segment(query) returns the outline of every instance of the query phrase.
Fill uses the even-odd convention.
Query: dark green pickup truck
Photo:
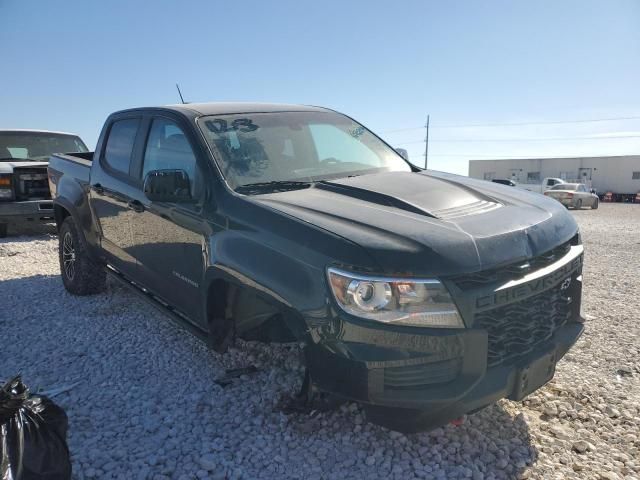
[[[59,232],[62,279],[69,292],[82,295],[101,292],[107,272],[210,343],[221,352],[235,338],[304,342],[309,387],[363,403],[371,421],[404,431],[416,431],[440,425],[506,397],[517,401],[546,383],[554,374],[556,364],[582,333],[581,303],[583,247],[576,222],[561,204],[544,196],[484,181],[429,171],[411,165],[381,139],[349,117],[324,108],[293,105],[219,103],[132,109],[110,115],[93,154],[52,156],[48,174]]]

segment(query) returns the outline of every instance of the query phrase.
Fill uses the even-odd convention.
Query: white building
[[[585,183],[600,192],[612,192],[618,194],[635,196],[640,190],[640,155],[630,155],[626,156],[560,158],[489,160],[469,160],[469,177],[488,180],[497,179],[510,179],[519,183],[539,184],[544,178],[551,177],[561,178],[567,182]]]

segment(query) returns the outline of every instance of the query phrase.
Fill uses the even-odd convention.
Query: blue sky
[[[105,116],[119,108],[176,103],[175,82],[179,82],[187,101],[270,101],[323,105],[348,113],[394,144],[408,149],[413,162],[423,163],[425,115],[431,114],[429,167],[466,174],[468,158],[640,154],[640,3],[636,0],[516,1],[256,1],[36,1],[0,0],[0,128],[43,128],[78,132],[93,149]],[[639,117],[625,120],[554,123],[622,117]]]

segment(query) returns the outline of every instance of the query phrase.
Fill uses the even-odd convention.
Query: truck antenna
[[[425,150],[425,170],[427,169],[428,159],[429,136],[429,127],[430,115],[427,115],[426,128]]]
[[[186,104],[188,102],[185,102],[183,97],[179,86],[177,82],[176,84],[176,87],[178,91],[182,104]]]

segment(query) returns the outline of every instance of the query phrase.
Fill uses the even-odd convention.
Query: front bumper
[[[7,202],[0,203],[0,222],[5,223],[14,222],[23,220],[40,221],[49,221],[54,217],[53,200],[33,200],[31,201]]]
[[[307,349],[307,359],[313,381],[322,389],[368,405],[372,422],[397,430],[404,431],[419,431],[437,427],[468,413],[476,411],[503,398],[519,400],[551,380],[555,371],[555,365],[578,339],[584,330],[582,323],[574,322],[561,327],[550,340],[516,361],[486,368],[486,332],[468,332],[458,335],[456,339],[445,339],[444,343],[459,343],[465,346],[461,367],[456,376],[443,382],[437,382],[438,375],[446,376],[450,364],[434,364],[432,369],[419,369],[408,359],[403,366],[399,366],[401,362],[379,362],[375,365],[354,359],[344,359],[330,353],[324,349]],[[391,376],[386,372],[393,371],[396,377],[416,378],[424,374],[424,370],[431,371],[435,383],[428,385],[410,385],[411,380],[407,380],[405,385],[401,385],[402,381],[390,382]]]
[[[306,348],[307,364],[313,381],[319,388],[365,404],[373,421],[397,430],[416,431],[435,427],[504,398],[519,400],[546,383],[554,376],[555,365],[583,333],[583,320],[580,314],[582,283],[582,246],[575,247],[561,260],[516,282],[505,284],[487,294],[487,290],[465,299],[456,299],[467,325],[466,329],[442,329],[394,326],[364,322],[338,314],[333,334],[326,335]],[[527,345],[528,328],[543,328],[546,320],[555,322],[543,337]],[[495,318],[498,328],[486,328],[488,311],[509,318]],[[514,329],[525,329],[515,344],[505,337]],[[500,355],[497,349],[507,344],[510,355]],[[560,310],[547,304],[552,299],[563,304]]]

